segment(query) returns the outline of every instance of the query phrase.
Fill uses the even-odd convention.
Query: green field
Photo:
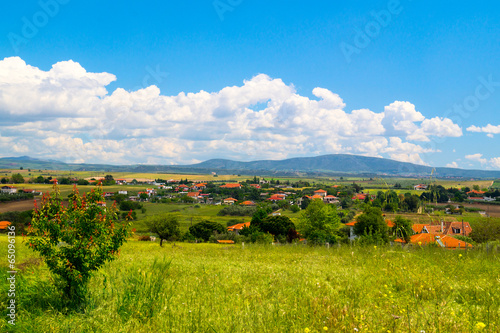
[[[485,324],[484,331],[498,333],[500,325],[500,258],[498,252],[464,251],[448,251],[435,248],[404,250],[398,247],[350,247],[314,248],[301,245],[276,246],[252,245],[223,246],[212,244],[167,244],[162,248],[156,243],[131,240],[123,247],[120,257],[100,270],[90,282],[90,297],[84,313],[63,314],[59,296],[53,286],[47,269],[22,243],[22,237],[17,237],[17,264],[22,270],[17,276],[16,294],[17,310],[17,332],[289,332],[475,332]],[[5,319],[7,286],[2,283],[1,300],[2,315]],[[7,247],[6,236],[0,236],[0,257],[6,258]],[[1,260],[1,278],[6,281],[6,260]],[[2,330],[6,330],[6,321],[2,321]]]

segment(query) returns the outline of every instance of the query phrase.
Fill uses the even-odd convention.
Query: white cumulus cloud
[[[391,158],[426,165],[422,154],[437,152],[421,146],[415,142],[429,141],[431,137],[457,137],[462,135],[461,128],[446,118],[426,118],[411,102],[395,101],[380,111],[366,109],[346,110],[347,105],[339,95],[325,88],[317,87],[312,90],[315,99],[300,95],[293,85],[261,73],[237,86],[230,86],[214,92],[181,92],[173,96],[162,95],[160,89],[154,85],[133,91],[118,88],[109,93],[106,87],[117,78],[111,73],[89,73],[78,63],[70,60],[56,63],[47,71],[28,65],[19,57],[0,59],[0,117],[5,120],[0,125],[0,155],[7,156],[11,152],[72,162],[103,163],[187,163],[217,157],[245,160],[264,159],[278,159],[295,156],[308,156],[332,153],[348,153]]]

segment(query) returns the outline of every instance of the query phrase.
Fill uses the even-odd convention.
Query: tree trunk
[[[160,246],[162,246],[163,239],[160,237]]]

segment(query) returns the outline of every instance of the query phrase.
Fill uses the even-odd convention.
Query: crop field
[[[310,247],[302,245],[274,246],[257,245],[169,244],[160,247],[157,242],[142,242],[132,239],[125,244],[118,259],[105,265],[90,281],[90,296],[83,313],[65,313],[46,266],[22,242],[22,237],[17,237],[17,266],[20,270],[16,279],[17,332],[53,332],[331,332],[455,332],[500,332],[500,258],[498,252],[468,251],[448,251],[435,248],[402,249],[398,247]],[[0,257],[6,258],[7,242],[6,236],[0,236]],[[2,283],[1,308],[5,313],[7,286]],[[5,259],[1,264],[0,278],[5,280],[7,268]]]

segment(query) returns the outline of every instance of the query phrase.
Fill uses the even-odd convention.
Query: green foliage
[[[320,200],[313,200],[304,211],[303,210],[299,219],[298,231],[311,243],[322,243],[327,242],[334,243],[339,239],[337,234],[341,226],[340,218],[334,205],[329,205]]]
[[[233,216],[251,216],[255,213],[256,209],[255,207],[247,207],[236,205],[229,205],[231,206],[226,206],[221,209],[218,213],[217,215],[222,216],[228,216],[226,215]]]
[[[13,226],[14,226],[17,233],[23,233],[25,229],[30,223],[32,219],[32,215],[33,211],[29,210],[30,211],[14,212],[10,212],[0,213],[0,221],[7,221],[11,222]]]
[[[36,208],[33,214],[31,225],[28,229],[29,247],[40,254],[50,271],[60,277],[59,285],[72,306],[79,307],[86,298],[86,285],[92,274],[107,262],[115,259],[120,247],[125,241],[127,234],[127,223],[117,224],[116,207],[103,207],[98,204],[104,200],[101,186],[81,197],[76,187],[74,193],[66,208],[62,203],[58,189],[55,185],[54,191],[43,196],[40,208]]]
[[[151,216],[147,218],[146,222],[151,232],[157,234],[160,239],[160,246],[162,246],[163,240],[174,240],[180,237],[181,234],[179,226],[179,222],[177,216],[170,214],[165,214],[161,215],[157,215]]]
[[[31,193],[16,193],[10,194],[0,193],[0,202],[6,202],[11,201],[22,200],[33,199],[34,197],[35,196]]]
[[[133,201],[121,201],[119,204],[119,206],[120,210],[125,211],[127,211],[139,209],[143,208],[143,206],[141,203]]]
[[[413,231],[412,226],[413,224],[411,220],[403,218],[402,216],[396,216],[394,220],[394,227],[393,225],[392,230],[393,234],[397,237],[400,237],[404,239],[407,244],[408,242],[409,244],[411,235],[413,235]]]
[[[295,226],[289,217],[285,216],[277,215],[279,216],[269,216],[262,220],[261,224],[260,224],[259,228],[262,232],[269,233],[275,236],[285,236],[289,233],[290,229],[295,231]]]
[[[472,231],[469,235],[470,238],[476,242],[481,243],[493,241],[500,241],[500,218],[489,218],[485,219],[479,223],[475,224]]]
[[[387,225],[383,217],[380,209],[375,207],[367,206],[362,214],[357,217],[357,222],[354,226],[354,233],[361,238],[366,237],[373,238],[377,242],[381,241],[385,243],[388,241],[387,229]]]
[[[297,205],[291,205],[290,210],[294,213],[296,213],[300,211],[300,207]]]
[[[261,208],[258,208],[252,216],[251,225],[259,230],[263,220],[266,218],[269,212],[264,208],[260,207]]]
[[[226,230],[222,224],[206,220],[195,224],[189,228],[189,231],[196,239],[200,239],[204,241],[208,241],[210,237],[215,233],[224,233]]]
[[[14,173],[11,177],[11,182],[15,184],[24,183],[24,177],[19,173],[15,174]]]

